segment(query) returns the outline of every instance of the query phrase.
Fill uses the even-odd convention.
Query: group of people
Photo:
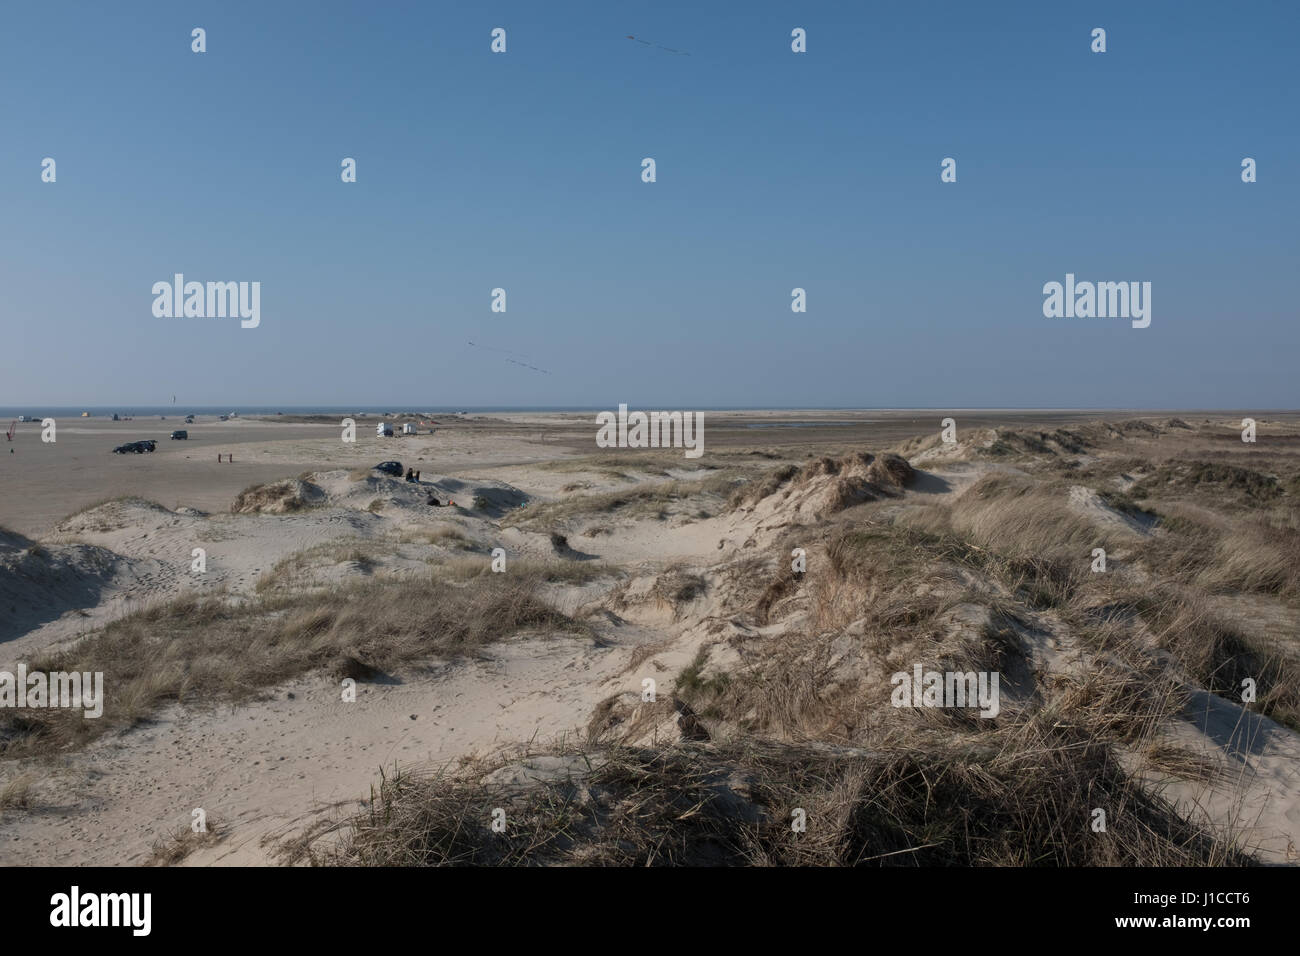
[[[413,482],[418,483],[420,479],[420,471],[414,471],[409,467],[406,472],[405,479],[408,482]]]

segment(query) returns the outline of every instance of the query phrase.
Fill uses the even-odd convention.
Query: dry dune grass
[[[404,532],[401,539],[403,543],[421,542],[437,546],[462,550],[476,550],[476,546],[466,533],[459,527],[450,523],[443,523],[429,528]]]
[[[1163,524],[1161,535],[1143,541],[1094,523],[1063,506],[1061,490],[998,477],[983,480],[952,505],[911,509],[898,516],[896,527],[848,533],[838,540],[894,548],[893,567],[912,567],[898,549],[905,543],[946,562],[954,562],[1001,582],[1010,594],[1034,610],[1049,610],[1089,635],[1099,606],[1131,611],[1154,629],[1156,645],[1174,652],[1189,676],[1215,692],[1239,701],[1241,679],[1252,676],[1260,686],[1260,711],[1292,727],[1300,727],[1300,654],[1279,648],[1269,635],[1245,630],[1213,607],[1213,594],[1226,591],[1257,592],[1289,599],[1297,595],[1297,561],[1289,556],[1298,539],[1292,532],[1239,520],[1216,527],[1182,520]],[[1125,553],[1147,570],[1141,580],[1125,575],[1123,565],[1105,575],[1090,572],[1091,549],[1098,546]],[[865,540],[852,535],[875,534]]]
[[[231,512],[242,514],[267,513],[272,514],[293,513],[323,503],[326,497],[322,489],[310,482],[297,478],[283,480],[267,484],[250,486],[239,493],[231,507]]]
[[[741,485],[732,492],[728,504],[733,509],[749,507],[781,491],[788,497],[806,494],[810,486],[816,484],[824,499],[821,508],[823,515],[829,515],[860,503],[896,494],[912,480],[915,472],[907,461],[896,454],[886,453],[878,456],[859,450],[838,456],[824,455],[817,457],[800,467],[785,465],[772,469],[764,475]]]
[[[0,754],[48,753],[74,747],[103,732],[133,724],[169,702],[196,703],[245,700],[268,688],[351,656],[380,671],[429,659],[464,655],[523,630],[586,635],[588,628],[554,609],[537,594],[538,578],[530,574],[485,575],[466,587],[410,578],[369,580],[323,592],[302,592],[240,601],[189,596],[128,615],[69,649],[30,662],[32,670],[104,672],[105,699],[103,717],[84,721],[79,711],[49,710],[22,717],[6,716],[0,731]]]
[[[746,483],[735,489],[729,500],[729,506],[733,508],[740,507],[764,499],[775,493],[800,474],[800,468],[794,465],[785,465],[774,469],[759,479]]]
[[[927,559],[873,546],[885,535],[860,531],[832,537],[826,547],[809,552],[809,566],[825,568],[800,580],[781,567],[753,608],[756,624],[769,624],[777,607],[786,615],[802,611],[799,625],[739,645],[741,664],[725,672],[679,684],[678,692],[702,716],[726,723],[737,732],[785,740],[817,740],[858,745],[899,713],[888,707],[891,674],[923,660],[961,671],[999,669],[1002,639],[991,623],[992,610],[974,627],[945,617],[958,609],[972,610],[994,602],[987,596],[973,595],[934,562],[928,585],[918,590],[918,569]]]
[[[708,589],[708,582],[702,574],[693,571],[683,564],[677,562],[665,569],[657,578],[652,589],[652,594],[676,613],[680,612],[682,605],[688,604],[704,594]]]
[[[17,773],[0,785],[0,817],[8,809],[29,809],[33,803],[33,792],[41,780],[41,776],[32,770]]]
[[[1274,594],[1290,598],[1300,597],[1300,533],[1294,530],[1273,528],[1263,523],[1244,521],[1210,537],[1210,551],[1197,573],[1196,582],[1210,591],[1226,589]],[[1205,541],[1193,542],[1193,547]]]
[[[1206,596],[1182,587],[1164,584],[1131,596],[1128,600],[1149,627],[1157,646],[1173,654],[1178,666],[1201,687],[1230,700],[1240,700],[1244,679],[1254,680],[1258,699],[1252,708],[1278,722],[1300,730],[1300,655],[1294,645],[1280,645],[1267,637],[1251,633],[1214,606]]]
[[[784,600],[797,592],[801,576],[797,575],[788,563],[783,562],[777,566],[781,569],[771,577],[759,596],[754,608],[755,622],[760,626],[765,626],[771,622],[774,609]],[[752,580],[752,574],[743,569],[739,574],[741,581]],[[782,549],[782,553],[788,553],[788,549]],[[762,564],[766,570],[766,562]]]
[[[1064,735],[1043,719],[969,739],[891,741],[876,749],[796,746],[769,742],[738,744],[682,744],[667,748],[611,748],[590,754],[562,747],[538,754],[501,756],[452,772],[384,778],[367,812],[343,822],[339,841],[311,853],[313,862],[325,865],[444,866],[467,865],[862,865],[866,866],[987,865],[1223,865],[1249,862],[1226,839],[1184,822],[1169,805],[1134,783],[1110,749]],[[1095,834],[1089,826],[1095,807],[1107,808],[1107,831]],[[491,827],[496,810],[504,810],[502,833]],[[520,775],[519,767],[545,771]],[[802,817],[807,829],[791,826]]]
[[[525,558],[515,558],[508,563],[506,575],[536,589],[545,584],[583,585],[606,578],[618,577],[622,572],[619,568],[599,561],[575,560],[541,560]],[[491,571],[491,560],[480,557],[457,557],[432,564],[433,574],[438,580],[461,583],[483,578],[495,578],[504,576]]]
[[[547,529],[562,525],[575,518],[599,515],[628,518],[656,517],[664,518],[675,508],[682,508],[694,499],[704,496],[726,497],[738,479],[731,472],[716,472],[705,478],[641,484],[626,490],[583,495],[577,494],[546,502],[535,502],[511,512],[502,519],[502,525],[531,529]]]
[[[210,817],[205,821],[205,829],[197,832],[189,825],[180,826],[155,841],[149,858],[143,865],[160,867],[178,865],[198,849],[217,845],[228,835],[228,827],[218,819]]]
[[[800,589],[808,621],[803,632],[754,649],[740,669],[682,687],[682,694],[703,716],[783,739],[815,739],[862,743],[872,726],[869,704],[886,696],[879,677],[916,659],[943,660],[957,670],[1005,670],[1008,644],[994,629],[943,629],[944,615],[958,607],[988,607],[990,620],[1030,618],[1043,611],[1074,629],[1081,645],[1105,657],[1088,680],[1068,685],[1071,709],[1088,712],[1087,720],[1104,741],[1140,744],[1146,752],[1160,752],[1151,740],[1161,722],[1179,713],[1187,698],[1181,680],[1188,679],[1235,700],[1243,677],[1252,676],[1259,685],[1259,711],[1296,727],[1300,669],[1275,647],[1232,626],[1193,590],[1158,587],[1089,572],[1092,546],[1141,549],[1145,543],[1121,529],[1097,524],[1066,505],[1065,487],[1024,477],[995,475],[984,479],[956,502],[925,505],[838,522],[826,537],[825,548],[809,555],[810,567],[823,561],[831,573],[810,574],[806,585],[779,570],[755,608],[756,623],[768,624],[772,608]],[[1173,673],[1153,655],[1157,648],[1173,652],[1181,672]],[[878,675],[864,696],[861,683],[863,669]],[[969,590],[970,574],[995,586]],[[1260,553],[1242,549],[1257,565]]]
[[[1068,505],[1068,485],[1037,481],[1031,478],[994,473],[980,479],[953,505],[914,509],[908,519],[913,527],[940,533],[951,530],[977,546],[992,548],[1009,557],[1042,557],[1064,553],[1089,556],[1093,547],[1115,548],[1133,542],[1120,532],[1094,523]]]
[[[255,592],[266,596],[275,591],[284,592],[313,585],[312,572],[349,562],[364,574],[372,571],[382,557],[394,555],[393,545],[389,542],[349,536],[337,538],[286,556],[261,575],[255,583]]]
[[[1224,499],[1251,502],[1271,502],[1284,494],[1283,485],[1275,475],[1257,469],[1233,464],[1192,459],[1177,459],[1163,462],[1143,478],[1133,490],[1135,497],[1148,497],[1168,494],[1172,491],[1203,491],[1213,495],[1219,505],[1225,504]]]
[[[634,450],[628,449],[619,454],[607,454],[552,460],[536,466],[541,470],[568,473],[592,473],[616,479],[632,480],[629,471],[660,477],[668,477],[671,471],[703,471],[716,469],[715,465],[685,458],[680,452],[662,452],[651,450]]]
[[[462,584],[484,576],[494,577],[488,546],[477,544],[455,526],[444,525],[431,528],[402,532],[398,541],[382,538],[342,537],[286,556],[258,578],[254,588],[259,595],[292,594],[306,588],[333,588],[337,581],[327,573],[341,565],[348,565],[348,571],[367,575],[387,573],[403,577],[403,571],[384,571],[382,562],[395,556],[423,560],[430,568],[435,579],[445,582]],[[508,572],[511,577],[534,586],[555,583],[582,584],[618,574],[618,569],[595,560],[558,560],[546,561],[516,558],[509,563]],[[427,545],[439,550],[421,552],[420,545]],[[398,544],[418,547],[401,549]]]

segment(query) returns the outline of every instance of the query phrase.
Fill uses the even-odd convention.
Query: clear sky
[[[222,404],[313,404],[960,407],[1297,407],[1300,180],[1300,3],[1287,2],[681,2],[169,2],[5,3],[0,40],[0,405]],[[1136,330],[1124,319],[1045,319],[1042,286],[1069,273],[1081,280],[1152,282],[1152,325]],[[151,287],[178,272],[195,281],[260,281],[261,326],[248,330],[232,319],[155,318]],[[791,288],[806,288],[808,312],[791,313]],[[1242,157],[1258,161],[1258,183],[1241,182]],[[507,30],[507,53],[490,53],[492,28]],[[1107,53],[1090,52],[1092,28],[1107,29]],[[940,183],[942,158],[957,160],[957,183]],[[207,53],[191,53],[191,28],[207,30]],[[342,158],[356,158],[358,182],[340,182]],[[791,53],[792,28],[806,29],[808,53]],[[507,290],[507,313],[490,311],[492,288]],[[641,182],[642,158],[657,160],[657,183]],[[42,158],[56,159],[57,183],[41,182]]]

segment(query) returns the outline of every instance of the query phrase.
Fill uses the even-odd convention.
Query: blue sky
[[[1300,5],[1293,3],[643,3],[244,3],[9,4],[0,43],[0,405],[155,404],[313,404],[960,407],[1295,407],[1300,334],[1295,284],[1300,243],[1300,138],[1296,117]],[[178,271],[195,281],[261,281],[261,327],[241,330],[238,320],[154,318],[151,286]],[[1152,326],[1134,330],[1125,319],[1044,319],[1042,286],[1070,272],[1085,280],[1152,282]],[[341,158],[357,159],[358,183],[340,182]],[[807,289],[808,313],[790,312],[791,288]],[[808,53],[789,51],[794,26],[808,30]],[[957,159],[958,182],[940,183],[940,160]],[[508,53],[490,53],[490,31],[506,28]],[[1257,159],[1259,182],[1240,182],[1244,156]],[[489,311],[492,288],[507,289],[508,312]],[[1107,53],[1090,52],[1090,31],[1107,29]],[[683,57],[625,39],[628,33],[691,54]],[[207,29],[207,53],[190,52],[194,26]],[[655,157],[659,181],[642,183],[640,161]],[[40,182],[45,156],[57,160],[57,183]]]

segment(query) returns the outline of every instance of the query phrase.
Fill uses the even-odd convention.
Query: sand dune
[[[245,615],[226,625],[200,614],[148,654],[197,676],[164,685],[154,700],[110,698],[107,731],[72,737],[64,724],[4,726],[0,784],[23,778],[22,798],[0,807],[1,847],[44,846],[42,862],[140,863],[177,844],[197,806],[219,823],[215,836],[169,856],[189,864],[283,863],[357,852],[348,819],[369,807],[374,783],[397,772],[448,766],[472,787],[509,783],[518,800],[583,776],[596,794],[614,747],[659,748],[739,769],[736,746],[782,747],[802,760],[857,759],[869,779],[881,754],[909,751],[936,761],[949,747],[1032,739],[1051,752],[1066,723],[1114,756],[1117,782],[1205,836],[1175,845],[1134,829],[1105,851],[1060,843],[1058,862],[1149,861],[1244,853],[1270,863],[1294,863],[1300,836],[1296,671],[1297,582],[1259,561],[1296,544],[1290,509],[1300,428],[1273,424],[1274,445],[1243,451],[1220,440],[1216,422],[1068,422],[1046,430],[993,422],[951,445],[896,420],[845,439],[842,424],[812,452],[807,431],[765,432],[763,446],[725,442],[698,464],[668,454],[587,453],[555,439],[573,420],[510,418],[478,434],[469,425],[447,439],[338,451],[290,425],[245,425],[235,459],[264,450],[280,471],[227,493],[222,507],[124,497],[58,519],[34,539],[9,531],[0,538],[0,603],[12,609],[1,637],[5,661],[72,661],[117,634],[157,635],[173,602],[212,599]],[[328,599],[397,601],[435,585],[473,594],[499,579],[489,567],[501,547],[515,602],[535,594],[561,616],[554,621],[523,616],[466,652],[420,652],[421,622],[385,605],[373,627],[410,629],[399,655]],[[891,706],[890,674],[945,662],[962,670],[992,666],[1003,674],[1003,708],[994,721]],[[332,649],[280,679],[240,662],[256,686],[215,691],[213,648],[238,645],[272,660],[284,639],[324,647]],[[1228,473],[1197,491],[1163,462],[1225,456],[1278,484]],[[755,793],[719,797],[762,847],[774,812]],[[359,676],[355,703],[340,694],[337,646],[351,647]],[[424,468],[418,485],[364,467],[388,456]],[[1167,517],[1194,506],[1221,518],[1215,526]],[[1257,701],[1233,699],[1238,675],[1257,680]],[[1106,574],[1090,571],[1093,545],[1108,550]],[[1240,534],[1258,535],[1258,548],[1229,552]],[[790,571],[794,549],[804,551],[806,569]],[[0,862],[31,862],[4,848]],[[133,466],[183,467],[160,458]],[[476,464],[445,467],[454,455]]]

